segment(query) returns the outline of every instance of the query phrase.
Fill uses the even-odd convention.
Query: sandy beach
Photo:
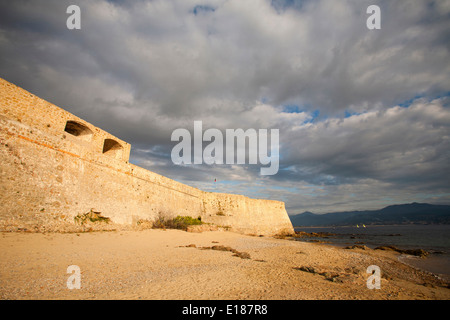
[[[215,231],[196,233],[174,230],[146,229],[148,230],[74,233],[31,233],[5,232],[0,235],[0,299],[168,299],[172,300],[197,299],[240,299],[263,300],[332,299],[395,300],[400,299],[449,300],[450,292],[445,283],[431,274],[410,267],[398,261],[398,255],[392,252],[376,250],[346,249],[326,245],[266,237],[253,237],[225,231]],[[366,282],[370,274],[365,272],[369,265],[378,265],[382,274],[380,289],[368,289]],[[81,289],[71,289],[67,288],[67,281],[71,275],[66,271],[69,265],[79,266],[81,273]]]

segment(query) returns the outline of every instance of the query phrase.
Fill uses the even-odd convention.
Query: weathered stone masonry
[[[201,217],[202,221],[229,227],[233,231],[247,234],[268,235],[294,232],[282,201],[252,199],[239,195],[204,192],[139,167],[128,162],[131,148],[129,144],[62,109],[0,78],[0,213],[0,229],[9,230],[16,228],[32,229],[38,226],[51,228],[61,222],[73,223],[75,215],[88,212],[92,207],[117,224],[132,225],[141,220],[155,220],[160,213],[170,216],[181,216]]]

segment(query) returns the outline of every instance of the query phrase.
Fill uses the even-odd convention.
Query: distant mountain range
[[[316,214],[309,212],[305,212],[300,214],[289,216],[294,227],[299,226],[344,226],[362,224],[370,225],[371,224],[385,225],[394,224],[450,224],[450,205],[435,205],[424,203],[410,203],[412,204],[391,205],[379,210],[335,212],[323,214]]]

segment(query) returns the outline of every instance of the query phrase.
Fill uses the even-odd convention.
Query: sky
[[[310,211],[318,213],[349,210],[379,209],[388,205],[415,202],[450,204],[450,28],[450,1],[440,0],[300,0],[116,0],[60,0],[0,1],[0,77],[11,82],[132,144],[130,162],[157,173],[206,191],[244,194],[250,197],[284,201],[289,215]],[[170,152],[178,142],[171,141],[171,133],[178,128],[184,128],[193,133],[194,121],[202,121],[204,129],[279,129],[279,172],[270,176],[260,174],[261,164],[174,165]],[[369,5],[378,5],[381,11],[381,29],[369,30],[366,25]],[[68,5],[78,5],[81,11],[79,30],[71,30],[66,27]]]

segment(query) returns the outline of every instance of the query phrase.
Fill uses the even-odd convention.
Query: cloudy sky
[[[131,163],[207,191],[238,193],[253,197],[285,201],[289,215],[308,210],[319,213],[340,210],[381,208],[387,205],[417,201],[450,205],[450,22],[450,2],[445,0],[298,0],[126,0],[108,1],[17,0],[0,2],[0,77],[10,81],[132,144]],[[174,165],[169,154],[176,143],[170,140],[175,128],[185,128],[192,132],[195,120],[202,120],[204,129],[280,129],[280,170],[274,176],[260,176],[260,165]],[[370,30],[366,27],[367,7],[374,4],[381,8],[381,30]],[[68,30],[66,9],[73,3],[81,8],[81,30]]]

